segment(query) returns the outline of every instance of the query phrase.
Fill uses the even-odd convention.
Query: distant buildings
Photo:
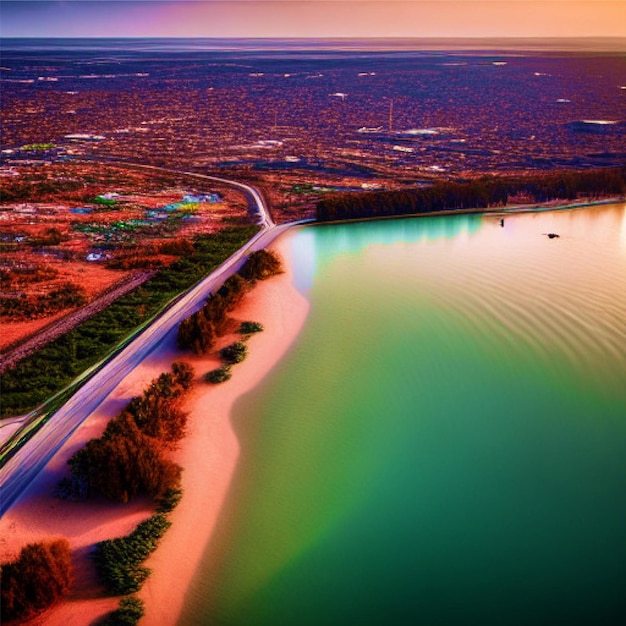
[[[202,194],[198,195],[188,194],[183,197],[182,202],[186,204],[205,203],[216,203],[222,200],[218,193],[211,193],[209,194]]]
[[[312,57],[301,68],[292,57],[278,58],[261,71],[225,54],[225,64],[121,59],[115,81],[89,81],[68,75],[59,83],[40,81],[25,58],[9,59],[33,84],[3,83],[1,165],[41,164],[97,155],[99,159],[119,159],[183,170],[195,167],[200,171],[225,170],[243,176],[286,172],[301,177],[348,176],[418,180],[432,163],[439,163],[450,176],[478,172],[500,172],[621,165],[624,159],[624,101],[623,54],[589,58],[585,55],[547,56],[540,54],[491,59],[478,54],[438,53],[377,57],[376,67],[364,67],[362,55],[342,54],[333,59]],[[55,152],[28,152],[19,148],[43,141],[56,142]],[[52,54],[45,65],[61,69],[61,62]],[[137,75],[150,74],[138,92]],[[616,125],[593,124],[593,120],[618,120]],[[413,152],[392,149],[394,145],[413,148]]]
[[[612,132],[623,130],[623,126],[616,121],[612,120],[578,120],[569,123],[569,128],[575,132],[579,133],[608,134]]]
[[[75,134],[67,134],[63,137],[70,141],[102,141],[106,138],[101,135],[93,135],[81,133],[77,133]]]

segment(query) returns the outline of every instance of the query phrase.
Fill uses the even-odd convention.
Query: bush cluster
[[[241,362],[246,358],[248,351],[247,347],[244,342],[239,341],[225,347],[220,350],[220,355],[227,364],[235,364]]]
[[[3,202],[18,202],[31,200],[38,200],[47,197],[63,193],[74,192],[82,190],[83,186],[83,181],[53,180],[54,179],[43,180],[35,180],[20,176],[3,182],[2,189]]]
[[[0,267],[0,280],[4,289],[16,287],[26,284],[34,284],[39,282],[52,280],[58,277],[60,271],[48,263],[23,265],[18,262],[7,262],[6,266]]]
[[[241,323],[238,333],[246,335],[260,332],[264,330],[263,325],[257,322],[245,321]]]
[[[232,376],[231,365],[222,365],[222,366],[207,373],[203,377],[205,381],[210,383],[217,384],[224,382],[230,379]]]
[[[36,296],[26,297],[0,297],[0,316],[7,316],[14,320],[29,319],[50,315],[68,308],[82,306],[87,302],[86,292],[82,286],[70,282],[66,282],[48,293]]]
[[[140,566],[156,548],[159,540],[171,524],[164,514],[157,513],[138,525],[132,533],[127,536],[99,542],[96,546],[93,556],[98,573],[108,592],[114,595],[126,595],[138,591],[150,573],[150,569]]]
[[[220,356],[225,362],[222,366],[205,374],[203,378],[207,382],[217,384],[229,380],[232,376],[232,365],[243,361],[246,357],[248,353],[248,349],[245,343],[238,341],[223,348],[219,352]]]
[[[279,258],[274,252],[263,249],[251,253],[239,272],[243,278],[253,281],[258,280],[263,280],[282,272],[282,266]]]
[[[205,304],[201,309],[185,319],[179,324],[177,340],[180,349],[190,349],[197,354],[205,354],[213,349],[217,338],[227,332],[229,325],[228,313],[237,305],[250,286],[248,282],[236,273],[227,280],[217,293],[210,295]]]
[[[21,551],[17,560],[3,565],[1,569],[0,587],[1,591],[0,622],[17,619],[27,620],[53,604],[67,593],[72,585],[74,573],[68,540],[63,539],[54,540],[26,545]]]
[[[138,623],[141,618],[145,613],[143,601],[136,597],[125,597],[120,600],[119,608],[107,615],[104,620],[98,622],[99,626],[133,626]]]
[[[184,363],[175,362],[170,373],[163,373],[151,383],[142,396],[133,398],[124,410],[108,423],[102,437],[91,440],[68,460],[71,469],[70,477],[62,480],[58,488],[59,496],[71,499],[83,499],[96,492],[114,501],[127,502],[142,493],[161,499],[179,489],[182,468],[165,457],[163,449],[171,447],[184,436],[187,416],[179,407],[182,394],[192,385],[193,369]]]

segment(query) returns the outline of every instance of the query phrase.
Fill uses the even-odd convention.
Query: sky
[[[626,37],[626,0],[43,0],[0,0],[0,37],[314,37],[423,37]]]

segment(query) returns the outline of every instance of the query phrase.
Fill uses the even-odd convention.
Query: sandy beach
[[[170,516],[172,524],[157,550],[145,563],[153,572],[138,595],[145,601],[146,614],[140,623],[164,625],[175,624],[182,610],[186,590],[193,577],[214,529],[238,459],[239,446],[230,424],[230,411],[238,398],[258,384],[287,351],[301,330],[308,312],[308,302],[295,288],[288,272],[257,284],[232,314],[235,319],[261,322],[265,330],[249,339],[249,357],[234,367],[232,379],[220,385],[209,385],[199,380],[185,400],[185,408],[189,413],[187,435],[171,458],[183,467],[184,498]],[[148,499],[120,505],[96,498],[84,503],[65,502],[52,495],[58,480],[65,475],[67,461],[87,440],[100,435],[109,420],[135,395],[139,395],[152,379],[170,368],[172,362],[183,358],[193,366],[198,377],[219,365],[216,358],[179,354],[176,349],[174,336],[171,332],[161,349],[147,359],[120,383],[101,406],[76,430],[24,493],[0,520],[0,561],[10,560],[27,543],[55,537],[66,537],[70,542],[76,568],[76,582],[69,598],[27,623],[39,626],[82,626],[90,624],[118,606],[119,598],[104,597],[87,556],[95,542],[127,534],[154,511]],[[288,236],[270,246],[284,258],[288,255]],[[234,337],[225,337],[223,343],[229,343]]]

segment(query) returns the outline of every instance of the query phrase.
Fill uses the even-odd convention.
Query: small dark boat
[[[559,238],[561,236],[556,233],[548,233],[547,236],[551,239],[555,238]]]

